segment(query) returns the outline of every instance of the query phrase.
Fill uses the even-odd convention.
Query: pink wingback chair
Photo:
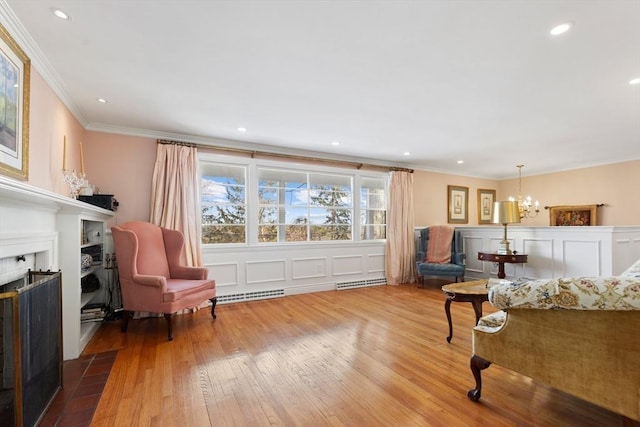
[[[122,295],[124,314],[122,325],[122,332],[126,332],[129,317],[135,311],[163,313],[168,323],[168,339],[172,341],[172,316],[180,310],[197,306],[207,299],[212,302],[211,315],[216,319],[215,308],[217,300],[216,296],[215,281],[207,279],[207,269],[200,267],[187,267],[183,235],[180,231],[171,230],[146,222],[132,221],[111,228],[118,265],[118,271]]]

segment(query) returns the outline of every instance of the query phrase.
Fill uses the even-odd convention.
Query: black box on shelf
[[[119,204],[117,200],[112,195],[106,194],[95,195],[87,196],[79,195],[78,200],[112,211],[116,211]]]

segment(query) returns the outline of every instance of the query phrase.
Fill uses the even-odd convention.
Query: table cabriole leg
[[[448,322],[449,330],[449,334],[447,338],[446,337],[448,343],[450,343],[453,335],[452,322],[450,310],[451,302],[452,298],[448,296],[445,302],[445,311]]]
[[[482,316],[483,311],[482,309],[482,305],[483,301],[480,299],[475,298],[471,301],[474,311],[476,319],[476,325],[478,324],[479,320]]]

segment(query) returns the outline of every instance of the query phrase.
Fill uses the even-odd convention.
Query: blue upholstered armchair
[[[443,264],[429,263],[425,262],[428,245],[429,235],[429,228],[421,229],[418,246],[416,253],[416,270],[419,281],[423,284],[425,276],[446,277],[454,277],[457,283],[459,278],[464,282],[465,270],[465,262],[466,254],[462,252],[462,242],[459,231],[455,230],[453,234],[453,238],[451,248],[451,263],[447,264]]]

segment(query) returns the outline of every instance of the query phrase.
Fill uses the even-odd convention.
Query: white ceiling
[[[640,85],[629,85],[631,78],[640,77],[640,0],[500,1],[442,0],[420,1],[320,1],[58,0],[0,0],[25,28],[34,65],[87,129],[169,137],[256,148],[307,150],[329,153],[329,157],[350,156],[369,162],[498,179],[517,177],[517,164],[524,163],[523,176],[640,158]],[[567,35],[553,37],[548,33],[552,26],[568,20],[576,24]],[[58,7],[70,15],[71,21],[58,20],[51,12]],[[107,105],[95,102],[98,97],[107,98]]]

